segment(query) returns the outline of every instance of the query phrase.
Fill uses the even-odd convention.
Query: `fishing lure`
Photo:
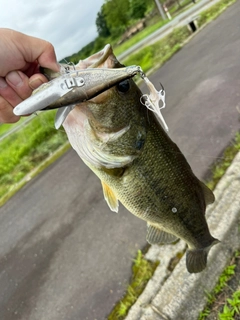
[[[168,131],[168,127],[161,113],[161,109],[165,108],[165,91],[163,87],[158,91],[142,70],[140,66],[129,66],[124,68],[112,69],[108,69],[104,68],[100,69],[90,69],[92,68],[81,70],[70,70],[69,67],[64,67],[61,65],[60,73],[62,74],[49,82],[42,85],[34,91],[32,96],[25,100],[14,108],[14,114],[19,116],[29,114],[38,111],[58,108],[55,121],[56,130],[60,128],[69,113],[74,108],[76,104],[90,99],[107,90],[121,81],[134,76],[139,73],[149,89],[150,93],[142,95],[140,100],[143,105],[153,112],[154,112],[166,131]],[[53,104],[62,98],[60,105],[59,103],[57,107]],[[99,73],[102,77],[98,77]],[[162,105],[160,107],[160,101]]]
[[[142,104],[146,106],[146,107],[157,115],[157,117],[165,130],[168,132],[169,130],[161,112],[161,109],[165,108],[166,105],[165,100],[165,91],[162,85],[160,84],[162,88],[161,88],[160,92],[159,90],[158,92],[153,84],[147,77],[141,69],[140,74],[141,77],[145,82],[150,91],[150,94],[145,94],[141,96],[140,100]],[[160,107],[160,103],[161,101],[162,105]]]

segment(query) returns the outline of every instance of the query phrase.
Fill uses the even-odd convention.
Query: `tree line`
[[[98,51],[102,49],[104,45],[108,42],[114,42],[121,37],[128,28],[139,20],[144,18],[149,11],[155,7],[155,0],[105,0],[105,1],[97,15],[95,23],[97,28],[98,35],[96,39],[85,46],[78,52],[70,56],[65,58],[69,62],[77,63],[81,59],[83,59]],[[59,62],[64,62],[64,58],[63,60]]]

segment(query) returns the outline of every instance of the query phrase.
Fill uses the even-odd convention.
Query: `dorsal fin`
[[[146,240],[147,238],[148,243],[152,244],[167,243],[171,243],[177,240],[177,237],[150,224],[147,224],[147,235]]]
[[[206,205],[213,203],[215,201],[215,197],[213,193],[204,183],[200,181],[200,184],[203,191]]]
[[[105,183],[102,180],[101,182],[102,184],[104,197],[109,207],[112,211],[118,212],[118,208],[119,204],[118,205],[118,200],[111,188]]]

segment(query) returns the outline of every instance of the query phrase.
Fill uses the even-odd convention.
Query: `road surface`
[[[145,223],[128,212],[121,206],[119,214],[111,212],[103,199],[100,183],[73,151],[69,151],[55,163],[30,182],[0,209],[0,320],[102,320],[111,310],[114,304],[124,292],[130,273],[131,264],[137,250],[145,246]],[[198,176],[203,177],[210,167],[239,129],[240,85],[240,19],[240,2],[238,1],[199,33],[179,52],[151,77],[157,87],[160,80],[166,89],[167,107],[163,113],[170,129],[170,134],[184,152]]]

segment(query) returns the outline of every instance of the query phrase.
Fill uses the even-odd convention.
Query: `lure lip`
[[[106,68],[90,68],[79,70],[72,70],[40,86],[33,95],[28,98],[15,107],[13,111],[15,115],[21,116],[30,114],[42,110],[58,109],[59,108],[65,107],[86,101],[93,98],[124,80],[131,78],[141,71],[141,67],[134,65],[121,68],[116,68],[112,69]],[[64,101],[60,99],[64,96]]]

